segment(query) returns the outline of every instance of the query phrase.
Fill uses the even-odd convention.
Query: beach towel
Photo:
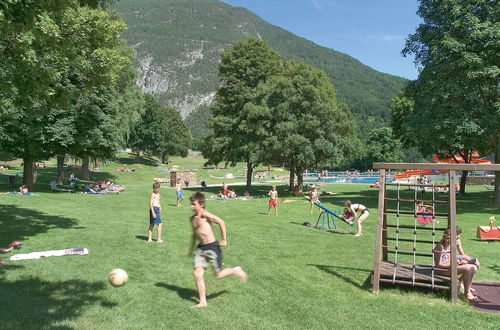
[[[70,248],[72,249],[54,250],[34,252],[23,254],[17,254],[10,257],[10,260],[21,260],[38,259],[42,257],[60,256],[71,255],[87,255],[89,252],[87,248]]]

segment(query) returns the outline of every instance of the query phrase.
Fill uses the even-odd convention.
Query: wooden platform
[[[382,261],[380,264],[380,282],[405,285],[425,287],[427,288],[449,290],[449,285],[451,281],[449,276],[443,275],[443,269],[434,268],[434,280],[432,277],[433,268],[429,266],[415,266],[415,270],[413,269],[413,265],[400,263],[396,264],[392,262]]]

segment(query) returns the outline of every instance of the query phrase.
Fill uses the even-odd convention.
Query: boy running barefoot
[[[278,193],[276,189],[276,186],[272,186],[272,188],[268,194],[270,197],[270,199],[268,203],[268,214],[266,215],[270,215],[271,209],[273,206],[275,209],[275,215],[278,215],[277,206]]]
[[[150,198],[150,225],[148,231],[148,237],[147,242],[152,242],[152,232],[154,228],[154,225],[157,225],[157,243],[162,243],[163,242],[161,238],[162,225],[160,215],[161,210],[159,189],[160,191],[160,185],[156,180],[153,184],[153,191]]]
[[[193,307],[198,308],[207,306],[205,283],[203,278],[205,269],[210,265],[214,268],[216,278],[221,279],[228,276],[233,275],[237,276],[241,282],[246,282],[248,278],[247,275],[240,266],[230,268],[222,269],[222,255],[220,250],[220,246],[227,246],[226,235],[226,229],[224,221],[209,212],[205,210],[205,198],[202,193],[197,192],[190,197],[193,214],[190,219],[193,229],[193,238],[190,251],[194,258],[194,268],[193,273],[199,295],[199,303]],[[212,222],[217,224],[220,228],[221,234],[221,243],[217,242],[211,226]],[[193,255],[193,249],[197,239],[199,243]]]

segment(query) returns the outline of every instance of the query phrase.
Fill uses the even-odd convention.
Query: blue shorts
[[[177,191],[177,199],[183,198],[184,196],[182,189],[181,191]]]
[[[156,216],[154,219],[153,217],[150,209],[150,224],[156,225],[161,224],[160,210],[159,207],[153,206],[153,207],[154,212]]]

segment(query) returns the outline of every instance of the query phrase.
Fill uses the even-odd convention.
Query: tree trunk
[[[64,167],[65,155],[60,155],[56,157],[57,161],[57,172],[56,181],[57,185],[61,185],[63,184],[64,174]]]
[[[462,175],[460,181],[460,190],[459,192],[461,196],[465,195],[465,191],[466,181],[468,174],[469,171],[462,171]]]
[[[83,157],[82,166],[82,179],[87,181],[90,180],[89,165],[90,159],[89,161],[89,156],[85,156]]]
[[[495,181],[494,190],[493,203],[496,205],[500,205],[500,172],[496,170],[495,175]],[[497,132],[495,136],[495,162],[496,164],[500,164],[500,132]]]
[[[165,164],[165,160],[166,156],[165,153],[162,153],[161,156],[161,163],[164,164]]]
[[[301,167],[296,167],[295,170],[295,172],[297,176],[297,184],[299,188],[299,191],[303,191],[303,168]]]
[[[295,173],[293,167],[290,167],[290,171],[289,184],[289,190],[292,191],[293,191],[293,189],[295,184],[294,180],[295,182]]]
[[[23,184],[29,189],[27,190],[31,190],[34,185],[35,182],[34,175],[35,168],[33,159],[29,157],[24,157],[23,160]]]
[[[246,185],[246,191],[249,193],[251,193],[251,187],[253,171],[253,165],[251,162],[247,162]]]

